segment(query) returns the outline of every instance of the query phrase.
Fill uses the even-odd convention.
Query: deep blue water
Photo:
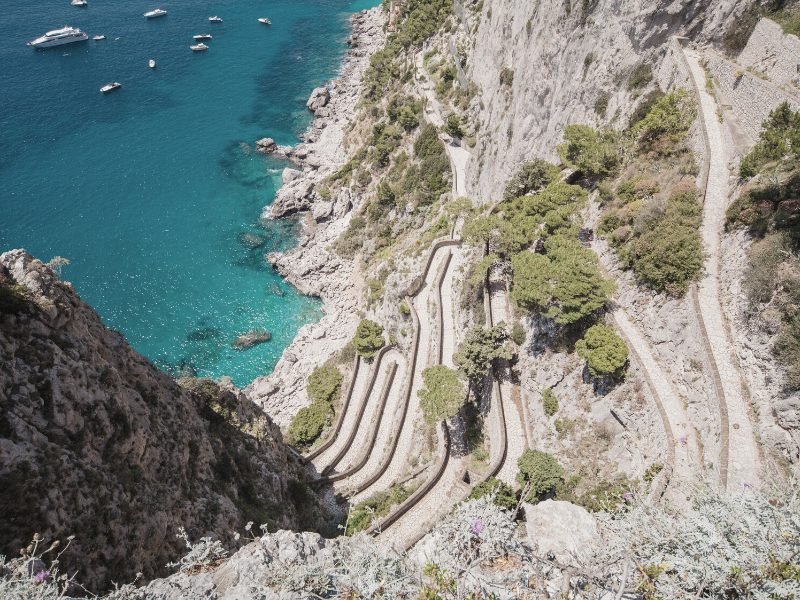
[[[91,0],[88,8],[71,7],[68,0],[39,0],[17,3],[5,15],[5,31],[0,44],[0,251],[22,246],[45,261],[58,254],[72,260],[62,274],[100,314],[107,325],[123,332],[134,347],[170,373],[189,364],[200,376],[231,376],[239,386],[270,370],[299,327],[320,317],[319,303],[299,295],[268,268],[264,253],[294,244],[294,224],[285,221],[259,225],[261,209],[272,201],[284,163],[248,152],[246,145],[265,135],[285,144],[294,143],[310,121],[304,103],[311,89],[334,76],[346,49],[349,13],[378,4],[378,0],[182,0],[146,1]],[[26,41],[65,23],[108,38],[37,51],[25,46]],[[273,340],[243,352],[230,347],[235,336],[255,327],[270,330]],[[194,54],[189,49],[192,34],[211,33],[210,51]],[[242,233],[257,233],[266,243],[252,250],[241,243]],[[116,79],[124,88],[105,97],[98,91],[102,85]],[[157,6],[169,11],[166,17],[147,21],[141,14]],[[207,17],[218,13],[225,21],[221,24],[208,23]],[[271,28],[256,22],[263,15],[273,20]],[[149,57],[157,60],[156,70],[147,67]]]

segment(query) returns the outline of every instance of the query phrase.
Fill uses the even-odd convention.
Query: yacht
[[[118,82],[113,82],[105,85],[100,88],[100,91],[104,94],[114,91],[121,88],[122,84]]]
[[[205,51],[210,47],[205,44],[201,42],[195,45],[191,45],[190,48],[192,51],[197,52]]]
[[[88,35],[84,32],[77,28],[65,25],[63,28],[46,32],[45,34],[27,43],[27,45],[36,48],[44,48],[57,46],[70,43],[84,41],[88,39]]]
[[[161,17],[167,15],[167,11],[159,8],[144,13],[144,17],[149,19],[154,18]]]
[[[270,20],[267,18],[258,18],[258,21],[263,24],[267,25],[271,25],[272,24]]]
[[[222,23],[223,21],[223,19],[221,17],[217,16],[212,16],[208,18],[209,21],[213,23]]]
[[[148,64],[149,68],[154,69],[156,66],[156,61],[153,59],[149,59]]]
[[[104,35],[95,35],[92,39],[95,41],[101,41],[106,39],[106,36]]]
[[[197,41],[208,40],[212,39],[212,35],[210,34],[199,34],[193,36],[193,39]]]
[[[71,4],[72,6],[83,7],[87,7],[88,5],[88,1],[86,0],[71,0]]]

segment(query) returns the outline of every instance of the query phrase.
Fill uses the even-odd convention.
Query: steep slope
[[[466,56],[466,76],[478,88],[470,115],[478,127],[475,160],[482,168],[473,169],[466,188],[473,197],[489,203],[523,161],[535,156],[553,159],[565,125],[575,123],[624,125],[649,81],[645,77],[649,72],[667,88],[678,71],[669,50],[670,37],[683,34],[698,42],[720,37],[737,14],[750,3],[746,0],[656,0],[603,0],[552,2],[519,2],[515,0],[499,0],[475,14],[469,8],[457,11],[475,34],[462,34],[457,46],[460,56]]]
[[[307,498],[301,474],[273,422],[234,388],[224,389],[209,381],[189,380],[182,387],[132,350],[120,334],[105,327],[96,313],[80,300],[69,284],[61,283],[50,269],[21,250],[0,254],[0,509],[0,553],[15,557],[37,532],[46,538],[76,536],[61,561],[69,572],[79,571],[81,581],[100,590],[113,580],[130,580],[138,571],[150,576],[161,572],[166,562],[181,554],[181,544],[174,535],[182,525],[193,538],[214,533],[230,544],[232,534],[249,520],[281,528],[311,525],[315,503]]]

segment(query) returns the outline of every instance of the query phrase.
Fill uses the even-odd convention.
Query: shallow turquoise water
[[[349,13],[378,4],[378,0],[168,0],[161,3],[91,0],[88,10],[72,7],[67,0],[16,3],[5,17],[10,26],[0,40],[0,187],[0,251],[22,246],[45,261],[57,254],[73,261],[62,273],[110,326],[123,332],[134,347],[169,372],[188,366],[202,376],[230,375],[239,386],[270,370],[299,327],[320,317],[319,303],[299,295],[265,265],[264,253],[294,244],[294,225],[288,221],[259,225],[261,209],[272,201],[284,163],[249,152],[246,145],[265,135],[292,144],[310,121],[304,103],[311,89],[333,77],[345,52]],[[24,42],[66,22],[90,34],[104,33],[108,39],[34,52]],[[244,352],[231,348],[234,337],[254,327],[270,330],[273,340]],[[198,55],[188,49],[193,33],[211,33],[210,50]],[[251,250],[241,243],[242,233],[255,233],[266,240],[263,247]],[[123,83],[123,89],[105,97],[98,87],[114,79]],[[164,18],[148,21],[141,14],[159,5],[170,13]],[[224,24],[210,24],[207,16],[222,15]],[[261,15],[272,19],[272,28],[255,21]],[[155,71],[147,67],[148,57],[158,60]]]

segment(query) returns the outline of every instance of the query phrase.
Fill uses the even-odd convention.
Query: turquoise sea
[[[19,3],[5,15],[7,29],[0,42],[0,252],[21,246],[45,261],[58,254],[72,260],[62,273],[112,328],[122,331],[134,347],[170,373],[188,367],[201,376],[230,376],[241,386],[270,371],[300,326],[320,318],[319,302],[299,295],[266,265],[264,253],[293,245],[296,225],[285,221],[259,224],[261,209],[272,201],[285,164],[248,151],[256,139],[269,135],[282,144],[294,143],[311,120],[304,103],[312,88],[334,77],[345,52],[350,13],[379,4],[378,0],[89,0],[88,8],[71,7],[69,0],[39,0]],[[90,35],[104,34],[106,41],[90,41],[37,51],[24,43],[64,23],[79,27]],[[256,327],[271,331],[272,341],[245,351],[234,350],[230,343],[238,335]],[[212,33],[206,53],[191,53],[192,34]],[[245,232],[262,237],[264,245],[253,250],[241,242]],[[103,97],[98,89],[109,81],[121,81],[123,89]],[[158,6],[169,12],[164,18],[146,20],[142,14]],[[222,25],[207,22],[211,14],[223,17]],[[262,15],[272,19],[271,28],[256,21]],[[157,69],[148,69],[148,58],[157,60]]]

